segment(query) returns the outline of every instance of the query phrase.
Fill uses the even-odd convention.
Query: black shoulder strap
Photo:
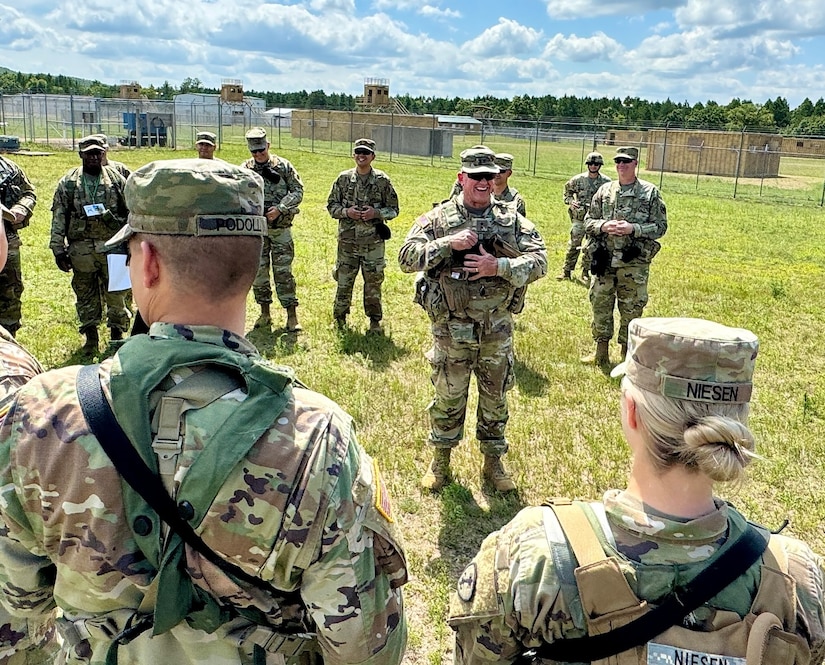
[[[276,589],[265,581],[248,573],[239,567],[224,559],[208,546],[179,515],[176,504],[166,491],[160,479],[144,462],[118,423],[103,393],[98,374],[99,364],[81,367],[77,379],[77,393],[82,411],[91,430],[123,479],[143,498],[165,523],[189,545],[212,563],[228,574],[277,598],[285,598],[288,594],[284,591]]]
[[[603,634],[555,641],[531,651],[538,658],[563,662],[590,662],[612,656],[645,643],[681,621],[688,614],[711,599],[748,570],[760,558],[769,543],[756,529],[749,525],[743,534],[720,557],[683,587],[678,588],[653,610],[625,625]]]

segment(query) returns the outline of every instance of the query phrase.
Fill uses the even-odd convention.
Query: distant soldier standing
[[[591,279],[589,295],[593,314],[592,334],[597,347],[593,355],[582,358],[582,362],[595,363],[604,369],[609,365],[609,343],[614,331],[614,305],[618,308],[620,319],[618,338],[622,360],[626,356],[628,326],[631,320],[641,316],[648,301],[648,280],[650,263],[662,246],[656,240],[664,235],[668,227],[666,206],[657,188],[651,183],[637,178],[638,149],[634,147],[619,147],[614,158],[619,180],[602,185],[593,197],[585,218],[585,231],[589,239],[588,250],[591,261]]]
[[[354,284],[360,269],[363,279],[363,304],[365,313],[370,320],[369,333],[380,333],[383,315],[381,289],[384,278],[385,258],[385,241],[390,238],[391,232],[386,222],[397,217],[399,210],[398,197],[389,177],[385,172],[371,167],[375,157],[375,142],[367,137],[355,140],[353,151],[356,166],[340,173],[333,184],[328,198],[327,209],[331,217],[338,220],[338,246],[335,270],[333,274],[338,286],[332,315],[340,329],[344,326],[350,309]]]
[[[585,159],[587,171],[577,175],[568,180],[564,187],[564,203],[568,205],[568,211],[571,221],[570,238],[562,272],[555,278],[560,281],[571,279],[585,238],[584,219],[594,195],[603,184],[610,182],[610,178],[600,173],[600,169],[604,163],[603,156],[597,152],[590,152]],[[582,252],[582,282],[589,283],[590,273],[590,267],[587,252]]]
[[[270,266],[278,300],[287,313],[286,330],[292,333],[300,330],[297,315],[298,299],[296,293],[296,284],[292,271],[294,255],[294,243],[291,231],[294,218],[299,213],[299,206],[303,198],[304,186],[298,173],[289,161],[270,152],[266,132],[263,128],[254,127],[245,134],[251,157],[241,165],[253,170],[263,177],[265,190],[265,214],[268,222],[269,232],[265,237],[259,270],[253,286],[253,294],[261,309],[261,314],[254,327],[269,327],[271,323],[272,290],[269,276]]]
[[[5,231],[8,242],[8,254],[5,267],[0,272],[0,323],[14,337],[21,326],[21,299],[24,288],[20,252],[22,243],[18,231],[28,225],[37,200],[35,190],[22,169],[9,159],[0,156],[0,202],[10,210],[13,220],[4,218]]]
[[[506,153],[497,153],[495,157],[495,162],[499,169],[499,173],[494,177],[493,184],[493,197],[502,202],[514,204],[518,213],[526,217],[526,205],[523,198],[517,189],[510,187],[508,183],[509,179],[512,174],[512,168],[514,159],[513,155]]]
[[[500,460],[509,448],[504,432],[509,417],[506,394],[513,384],[513,313],[521,312],[525,286],[546,274],[546,251],[542,238],[529,220],[518,214],[514,206],[492,199],[492,180],[499,171],[492,150],[479,148],[463,150],[460,180],[463,192],[435,207],[417,219],[398,254],[402,272],[424,272],[416,286],[416,300],[427,312],[432,322],[433,346],[426,356],[431,365],[435,396],[429,407],[431,430],[428,442],[433,448],[433,459],[421,481],[422,488],[436,492],[450,482],[450,453],[463,437],[467,403],[471,374],[475,374],[479,394],[476,433],[484,459],[482,478],[500,492],[515,490],[515,484]]]
[[[76,296],[76,307],[80,324],[79,331],[87,337],[82,351],[87,355],[97,352],[99,345],[98,326],[102,320],[103,306],[105,300],[107,323],[113,341],[122,339],[129,326],[130,315],[126,305],[127,290],[112,292],[108,291],[109,275],[105,243],[125,222],[127,211],[124,196],[125,179],[114,167],[101,164],[105,153],[105,143],[99,135],[84,137],[79,143],[79,154],[83,165],[72,169],[58,182],[53,199],[50,247],[54,254],[56,264],[61,271],[72,272],[72,288]]]

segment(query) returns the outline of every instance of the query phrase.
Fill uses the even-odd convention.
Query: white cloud
[[[675,15],[680,25],[684,27],[703,26],[715,29],[722,34],[763,32],[768,33],[791,33],[797,35],[825,35],[825,4],[818,0],[753,0],[749,2],[741,2],[737,0],[688,0],[687,5],[676,10]]]
[[[443,9],[429,5],[425,5],[418,9],[417,13],[423,16],[432,18],[441,19],[461,18],[462,14],[459,10]]]
[[[520,24],[515,21],[500,17],[498,24],[485,30],[477,37],[465,43],[461,49],[474,56],[489,57],[499,57],[503,55],[523,54],[533,52],[541,40],[542,32]]]
[[[548,14],[552,19],[575,19],[609,15],[618,15],[631,16],[661,10],[674,9],[683,5],[686,0],[619,0],[612,2],[601,0],[545,0]]]
[[[624,47],[616,41],[602,32],[597,32],[589,37],[579,37],[574,34],[567,36],[560,34],[555,35],[545,46],[544,55],[550,58],[575,62],[586,62],[600,60],[608,61],[612,59],[618,50]]]

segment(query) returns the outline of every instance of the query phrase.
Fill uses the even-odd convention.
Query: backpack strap
[[[672,626],[679,624],[685,616],[714,597],[758,561],[767,548],[768,540],[749,524],[746,529],[726,551],[686,584],[680,585],[654,609],[618,628],[602,633],[579,638],[564,639],[543,645],[533,651],[535,656],[542,659],[566,662],[591,662],[612,656],[645,643]],[[592,531],[592,527],[587,520],[587,530]]]
[[[273,597],[287,599],[288,593],[277,589],[262,579],[250,574],[221,556],[209,547],[179,515],[175,502],[166,491],[161,480],[148,467],[121,428],[103,392],[99,376],[99,364],[81,367],[77,377],[77,393],[80,405],[89,427],[123,479],[141,496],[168,526],[171,532],[178,534],[184,542],[225,573],[233,578],[263,591]],[[107,659],[116,658],[117,644],[125,644],[152,627],[152,617],[148,614],[138,624],[130,625],[113,637],[113,646]],[[306,638],[313,637],[306,626],[298,627],[284,625],[278,629],[278,633]]]

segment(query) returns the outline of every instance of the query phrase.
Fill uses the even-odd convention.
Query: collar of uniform
[[[156,322],[150,325],[149,337],[155,339],[178,339],[214,345],[230,349],[246,356],[259,355],[258,349],[244,337],[230,331],[217,327],[202,325],[187,325],[162,322]]]
[[[715,543],[726,537],[728,528],[728,506],[723,502],[714,498],[716,510],[710,513],[691,520],[684,520],[655,511],[625,491],[617,490],[610,490],[603,495],[605,508],[612,524],[633,537],[664,543],[676,544],[687,543],[694,545]],[[621,535],[616,533],[617,542],[622,540]]]

